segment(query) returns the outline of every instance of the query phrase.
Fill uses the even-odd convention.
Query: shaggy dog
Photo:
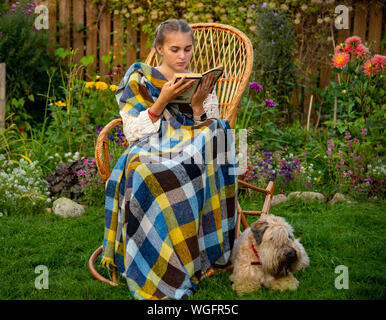
[[[261,285],[265,287],[282,291],[289,289],[294,291],[298,286],[298,282],[295,278],[292,273],[305,268],[309,265],[309,258],[299,240],[294,238],[293,229],[283,218],[268,214],[264,214],[248,228],[244,231],[236,241],[232,251],[231,260],[233,267],[233,272],[230,276],[230,280],[233,282],[232,287],[239,295],[260,289]]]

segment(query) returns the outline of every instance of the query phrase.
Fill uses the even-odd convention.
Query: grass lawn
[[[211,300],[256,299],[386,299],[386,279],[385,228],[386,220],[384,212],[385,201],[330,205],[325,203],[303,203],[298,200],[291,200],[271,208],[271,213],[285,217],[295,230],[295,235],[300,238],[310,258],[310,268],[300,272],[296,276],[300,283],[299,290],[282,293],[265,289],[239,298],[232,290],[229,278],[230,271],[205,280],[200,285],[198,291],[189,299],[196,300],[207,299]],[[102,243],[104,230],[104,208],[88,208],[83,217],[62,219],[51,213],[43,213],[32,216],[20,214],[0,217],[0,299],[77,299],[133,299],[123,278],[119,278],[121,285],[114,287],[94,279],[89,272],[87,263],[92,252]],[[49,289],[35,289],[35,279],[41,274],[34,271],[37,265],[46,265],[49,272]],[[339,276],[334,269],[340,265],[347,266],[349,274],[349,289],[335,289],[335,278]],[[239,199],[243,210],[261,210],[261,204],[255,205],[256,199]],[[105,276],[107,272],[99,266],[97,269]],[[254,217],[248,217],[249,222],[253,221]]]

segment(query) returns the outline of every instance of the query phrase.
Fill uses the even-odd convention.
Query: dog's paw
[[[269,284],[269,288],[282,292],[286,290],[296,290],[298,287],[299,283],[297,279],[291,274],[285,277],[275,279]]]
[[[232,289],[236,292],[238,296],[240,296],[244,294],[250,293],[254,291],[259,290],[261,287],[260,283],[253,280],[249,278],[245,278],[238,281],[235,281],[232,285]]]

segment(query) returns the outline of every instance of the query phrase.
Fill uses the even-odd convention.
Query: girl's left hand
[[[205,77],[200,83],[195,93],[193,94],[191,104],[193,109],[196,108],[202,107],[204,101],[213,89],[215,85],[215,83],[211,84],[213,81],[213,75],[208,75],[210,76]]]

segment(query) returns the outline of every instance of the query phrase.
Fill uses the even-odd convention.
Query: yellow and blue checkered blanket
[[[222,119],[208,119],[200,124],[196,124],[189,113],[182,112],[178,105],[168,104],[164,110],[159,131],[135,141],[121,156],[113,169],[106,188],[105,209],[105,232],[101,263],[108,267],[115,266],[127,280],[128,286],[135,299],[184,299],[193,294],[196,289],[202,274],[215,264],[224,265],[228,263],[235,236],[237,187],[237,162],[233,134],[228,122]],[[119,85],[116,95],[120,109],[137,116],[140,112],[150,107],[158,97],[163,84],[168,80],[155,68],[143,63],[137,62],[130,66]]]

